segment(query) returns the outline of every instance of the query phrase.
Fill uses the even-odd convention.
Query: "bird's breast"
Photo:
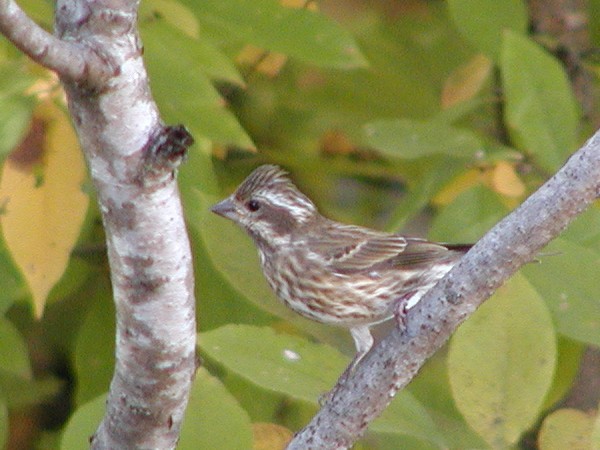
[[[269,285],[281,301],[296,312],[310,319],[326,323],[348,326],[376,322],[388,317],[393,306],[393,299],[397,294],[397,287],[379,283],[383,275],[377,271],[355,274],[346,274],[334,272],[325,264],[320,264],[312,259],[306,259],[294,254],[279,253],[270,255],[262,254],[261,259],[262,268]]]

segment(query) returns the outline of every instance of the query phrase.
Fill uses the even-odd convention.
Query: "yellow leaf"
[[[252,67],[252,70],[266,75],[274,78],[280,71],[287,61],[287,57],[283,54],[267,51],[255,46],[248,44],[239,53],[236,58],[237,64],[246,65]]]
[[[492,174],[491,184],[493,189],[497,192],[508,197],[519,197],[525,194],[526,189],[524,184],[516,173],[513,165],[505,161],[501,161],[496,164]]]
[[[357,148],[346,134],[338,130],[330,130],[325,132],[321,138],[320,148],[323,153],[329,156],[342,155],[349,155],[357,152]]]
[[[296,8],[298,9],[305,8],[312,11],[316,11],[318,9],[318,5],[316,1],[312,1],[308,2],[305,0],[281,0],[280,2],[283,6],[291,8]]]
[[[254,423],[253,426],[254,441],[253,450],[283,450],[293,437],[293,433],[288,429],[282,426],[271,423]]]
[[[551,414],[544,420],[538,438],[539,448],[543,450],[560,450],[564,449],[577,450],[588,450],[594,448],[591,438],[595,417],[575,409],[559,409]]]
[[[481,180],[481,171],[478,169],[471,169],[461,174],[449,182],[432,200],[435,205],[443,206],[449,204],[464,191],[476,185],[480,184]]]
[[[45,70],[42,77],[41,75],[25,92],[26,94],[36,96],[39,101],[46,101],[55,98],[59,98],[64,105],[66,102],[64,91],[60,87],[60,82],[56,73],[49,70]]]
[[[448,375],[453,398],[458,409],[470,427],[477,432],[491,449],[502,449],[515,448],[522,434],[534,424],[540,413],[545,398],[551,385],[556,367],[556,333],[551,316],[546,304],[535,289],[523,275],[517,274],[459,328],[452,338],[447,359]]]
[[[3,167],[0,183],[0,202],[4,207],[4,212],[0,217],[0,222],[5,240],[13,258],[25,277],[32,295],[35,317],[41,317],[49,293],[66,269],[71,251],[77,239],[87,210],[89,198],[80,190],[86,174],[85,166],[76,137],[68,119],[60,109],[48,102],[42,106],[33,122],[29,136],[22,143],[7,159]]]
[[[459,67],[452,72],[446,81],[443,88],[441,99],[442,108],[448,108],[462,102],[469,100],[479,93],[491,72],[492,66],[492,61],[482,54],[478,54],[464,65]]]
[[[598,410],[596,410],[596,416],[594,420],[593,427],[590,439],[592,448],[595,450],[600,450],[600,414],[598,414]]]

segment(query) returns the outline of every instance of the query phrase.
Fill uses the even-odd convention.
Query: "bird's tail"
[[[443,245],[450,250],[456,251],[458,252],[465,253],[472,248],[474,244],[448,244],[444,243]]]

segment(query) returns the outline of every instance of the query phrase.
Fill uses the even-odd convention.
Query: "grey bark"
[[[28,56],[58,74],[67,93],[69,109],[96,188],[106,236],[117,315],[116,366],[110,389],[104,418],[90,443],[93,449],[172,449],[176,445],[196,366],[195,351],[195,303],[191,253],[174,173],[192,139],[181,128],[164,127],[150,92],[136,23],[138,2],[129,0],[57,0],[54,35],[47,33],[30,20],[12,0],[0,0],[0,31]]]

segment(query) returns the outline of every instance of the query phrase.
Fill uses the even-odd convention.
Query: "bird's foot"
[[[397,300],[394,312],[394,317],[398,327],[402,330],[406,329],[407,323],[407,317],[409,300],[412,298],[415,293],[411,292],[398,297],[400,298]]]

